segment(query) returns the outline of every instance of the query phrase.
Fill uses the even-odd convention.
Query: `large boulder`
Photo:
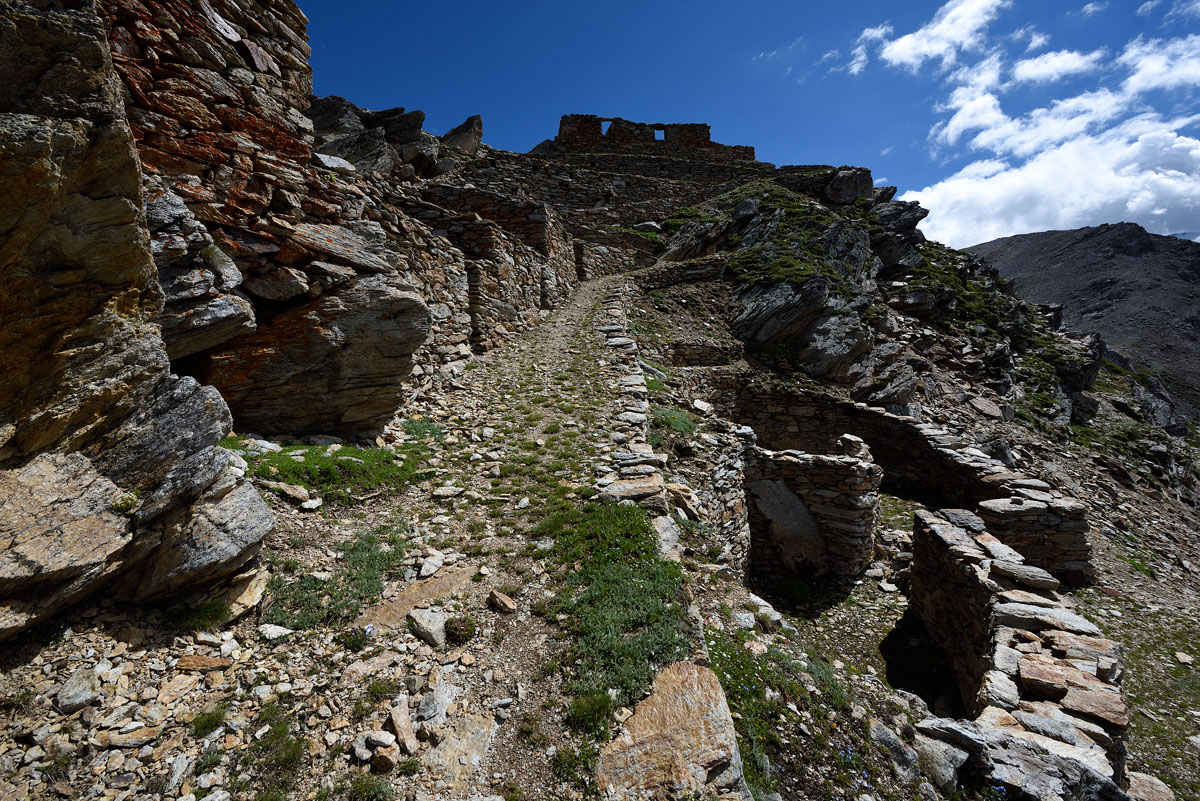
[[[642,798],[713,797],[751,799],[743,774],[734,725],[724,694],[717,677],[710,669],[682,661],[663,668],[656,678],[650,696],[638,704],[626,725],[626,730],[602,749],[597,762],[596,777],[599,787],[611,798]]]
[[[394,413],[402,398],[402,381],[412,370],[412,354],[425,342],[430,326],[430,312],[416,291],[394,274],[364,275],[335,294],[323,295],[311,303],[281,311],[267,327],[232,341],[210,355],[205,378],[219,388],[241,428],[263,432],[295,432],[314,431],[354,435],[374,431]]]
[[[234,571],[255,553],[271,523],[270,512],[251,486],[229,469],[227,456],[214,446],[230,427],[229,411],[215,390],[172,375],[157,321],[164,307],[142,206],[142,177],[101,23],[90,2],[35,0],[6,4],[0,14],[0,124],[0,268],[7,290],[0,299],[0,544],[0,640],[123,576],[122,594],[146,598]],[[178,565],[170,582],[142,584],[140,567],[156,561]],[[236,494],[240,513],[217,513],[210,507]],[[185,538],[164,537],[167,515],[188,533]]]

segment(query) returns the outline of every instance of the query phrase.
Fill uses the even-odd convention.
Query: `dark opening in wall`
[[[961,716],[965,713],[951,666],[943,651],[934,643],[917,614],[910,607],[880,644],[879,649],[886,665],[886,677],[890,686],[910,692],[921,697],[935,714]]]

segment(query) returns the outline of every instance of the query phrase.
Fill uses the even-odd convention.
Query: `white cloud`
[[[1200,210],[1200,141],[1178,131],[1196,119],[1166,121],[1144,114],[1100,134],[1078,137],[1043,151],[1022,163],[1011,165],[994,159],[976,162],[948,178],[922,190],[906,192],[901,199],[916,200],[933,211],[921,227],[928,236],[959,248],[1005,236],[1033,231],[1073,228],[1105,222],[1134,221],[1158,233],[1193,229]]]
[[[1123,90],[1130,94],[1166,89],[1187,88],[1200,85],[1200,35],[1192,34],[1185,38],[1163,41],[1158,39],[1146,41],[1140,37],[1127,45],[1117,62],[1132,72],[1122,85]]]
[[[1159,233],[1194,229],[1200,210],[1200,114],[1190,115],[1200,78],[1200,33],[1152,39],[1138,36],[1112,56],[1107,48],[1088,51],[1062,49],[1007,61],[1015,53],[1043,48],[1050,38],[1029,24],[1008,34],[989,34],[989,26],[1012,0],[949,0],[919,29],[893,39],[890,25],[864,30],[845,68],[856,75],[865,69],[878,42],[878,57],[887,65],[915,73],[931,61],[947,94],[934,108],[937,118],[930,131],[930,141],[939,159],[973,153],[973,158],[953,175],[902,197],[920,202],[932,211],[921,227],[929,237],[961,247],[1016,233],[1130,220]],[[1200,0],[1172,0],[1164,25],[1169,29],[1173,18],[1200,16]],[[1090,75],[1091,88],[1065,96],[1053,94],[1057,81]],[[1085,4],[1083,14],[1097,14],[1109,5],[1102,0]],[[1149,0],[1136,10],[1144,16],[1164,2]],[[1040,86],[1038,95],[1027,90],[1007,96],[1014,87]]]
[[[929,60],[939,60],[943,69],[956,64],[960,52],[978,50],[982,46],[987,26],[1005,9],[1012,5],[1011,0],[950,0],[938,10],[931,21],[916,31],[886,42],[880,52],[881,57],[892,66],[900,66],[915,71]]]
[[[844,67],[852,76],[861,74],[869,62],[868,50],[867,45],[872,42],[885,41],[891,34],[893,30],[891,24],[885,23],[878,26],[864,29],[856,41],[856,45],[851,52],[851,61]]]
[[[1200,16],[1200,0],[1174,0],[1172,7],[1167,15],[1167,19],[1185,16]]]
[[[1050,40],[1050,36],[1037,30],[1033,25],[1027,25],[1009,34],[1007,38],[1016,42],[1026,42],[1026,52],[1031,52],[1039,49],[1045,46]]]
[[[1101,49],[1087,54],[1076,51],[1062,50],[1050,52],[1017,62],[1012,68],[1012,78],[1018,82],[1047,83],[1057,81],[1065,77],[1093,71],[1098,68],[1107,52]]]

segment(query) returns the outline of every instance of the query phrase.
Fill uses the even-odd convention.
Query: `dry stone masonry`
[[[1052,489],[1049,484],[1014,471],[971,445],[968,439],[944,425],[929,423],[832,396],[773,391],[766,387],[738,388],[732,414],[738,421],[751,426],[764,444],[779,449],[799,449],[817,453],[833,451],[842,432],[852,432],[864,440],[883,471],[882,488],[895,494],[916,498],[937,506],[975,507],[994,535],[1021,553],[1030,563],[1075,583],[1084,583],[1094,577],[1086,505]]]
[[[995,779],[1039,798],[1080,798],[1085,787],[1105,798],[1123,798],[1118,786],[1126,785],[1124,737],[1131,718],[1119,684],[1122,671],[1120,645],[1102,637],[1096,625],[1067,607],[1057,593],[1059,581],[986,531],[984,521],[967,511],[949,509],[940,513],[917,512],[914,529],[910,603],[937,645],[948,657],[968,720],[929,719],[917,725],[918,731],[968,751]]]
[[[843,579],[854,579],[865,571],[874,557],[879,498],[878,493],[883,471],[871,461],[870,451],[860,438],[848,434],[839,439],[842,455],[816,455],[793,451],[773,452],[750,446],[743,475],[749,502],[750,546],[750,569],[756,576],[833,575]]]

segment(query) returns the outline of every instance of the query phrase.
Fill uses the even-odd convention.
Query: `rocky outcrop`
[[[229,410],[215,390],[172,374],[156,321],[163,307],[143,211],[141,173],[101,23],[91,2],[33,2],[10,4],[0,16],[0,65],[10,78],[0,90],[0,169],[8,189],[0,203],[0,265],[10,290],[0,304],[0,348],[6,356],[0,379],[0,572],[0,637],[8,636],[120,576],[119,593],[141,599],[161,597],[182,587],[231,573],[254,555],[273,522],[269,510],[216,444],[230,430]]]
[[[596,777],[598,786],[612,798],[675,798],[693,794],[745,799],[752,797],[745,783],[733,720],[717,677],[710,669],[686,662],[667,665],[658,675],[649,696],[637,705],[623,732],[602,749],[598,759]]]
[[[268,329],[236,339],[211,357],[203,377],[220,388],[241,426],[256,431],[276,431],[284,424],[291,432],[324,431],[353,433],[367,431],[392,415],[404,397],[403,379],[411,372],[411,357],[428,335],[429,319],[425,304],[414,288],[390,274],[362,277],[345,290],[278,314]]]
[[[348,205],[340,194],[340,179],[355,176],[355,168],[337,159],[313,160],[313,122],[302,113],[309,106],[311,82],[304,16],[290,0],[273,0],[245,9],[231,3],[165,4],[102,3],[113,61],[121,78],[138,153],[147,172],[145,192],[152,247],[167,302],[159,320],[175,368],[215,386],[230,404],[239,427],[268,432],[365,434],[378,429],[392,416],[402,397],[401,382],[411,373],[430,327],[430,314],[416,287],[400,273],[411,265],[402,253],[410,244],[402,230],[384,231],[362,219],[362,201]],[[420,116],[380,113],[371,115],[372,125],[393,138],[420,131]],[[323,119],[325,125],[364,124],[330,122],[339,115],[335,107]]]

